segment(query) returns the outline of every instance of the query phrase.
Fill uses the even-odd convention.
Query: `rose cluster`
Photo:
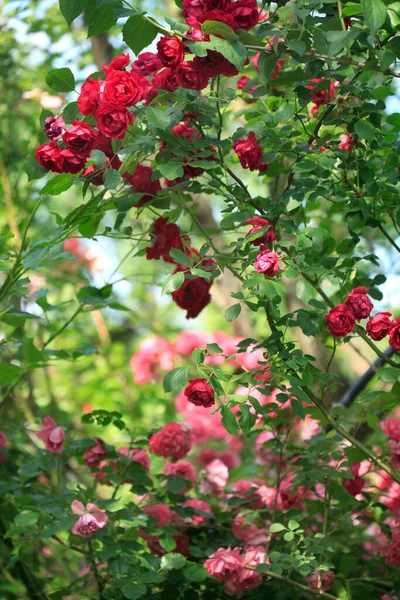
[[[344,304],[340,304],[330,310],[325,318],[330,333],[335,337],[343,337],[354,330],[354,326],[356,321],[358,322],[369,317],[374,306],[367,295],[369,288],[360,286],[353,289],[347,298]],[[374,341],[379,341],[389,335],[389,345],[397,351],[400,351],[400,318],[392,320],[390,312],[379,312],[369,320],[366,326],[366,332]]]

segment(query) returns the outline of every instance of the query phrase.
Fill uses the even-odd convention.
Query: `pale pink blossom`
[[[161,374],[172,369],[174,360],[176,355],[172,344],[160,336],[154,336],[141,341],[137,350],[130,360],[130,364],[133,374],[135,384],[142,385],[149,382],[154,379],[160,378]]]
[[[79,519],[72,528],[72,534],[84,537],[88,537],[95,534],[98,530],[102,528],[107,524],[108,518],[106,514],[106,511],[99,508],[93,503],[88,503],[85,507],[81,502],[74,500],[71,505],[72,512],[76,515],[81,515]]]
[[[193,498],[186,501],[182,506],[191,508],[195,511],[200,511],[206,514],[194,514],[190,517],[186,518],[188,522],[195,525],[199,525],[209,520],[213,515],[211,507],[209,503],[205,501]]]
[[[396,441],[396,442],[400,442],[400,420],[393,417],[389,417],[384,421],[380,421],[380,426],[385,435],[389,438]]]
[[[49,417],[44,417],[42,429],[35,435],[44,442],[47,450],[53,453],[57,453],[62,451],[64,443],[65,437],[64,430],[58,426],[53,418]]]
[[[229,477],[229,471],[226,465],[220,459],[215,459],[205,467],[205,480],[202,481],[201,486],[201,492],[204,494],[209,494],[213,493],[220,497],[223,493]]]

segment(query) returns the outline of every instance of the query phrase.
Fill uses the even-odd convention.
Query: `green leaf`
[[[237,318],[241,312],[241,304],[239,303],[234,305],[233,305],[226,310],[225,313],[225,317],[228,322],[234,321]]]
[[[314,293],[314,290],[311,284],[307,281],[303,279],[300,279],[296,284],[296,296],[306,304],[308,304],[309,300],[313,297]]]
[[[370,142],[374,139],[375,135],[375,129],[373,125],[368,121],[364,120],[360,120],[355,123],[354,127],[355,131],[359,137],[365,139]]]
[[[284,540],[287,541],[293,541],[294,537],[294,534],[291,530],[290,532],[286,532],[284,535]]]
[[[387,8],[384,3],[380,0],[361,0],[361,9],[366,22],[373,34],[384,24],[386,17],[387,12]]]
[[[77,295],[78,300],[83,304],[92,306],[99,307],[107,306],[111,299],[112,287],[111,285],[107,285],[100,289],[90,286],[83,287],[79,291]]]
[[[91,37],[95,35],[98,35],[107,31],[116,23],[116,17],[114,14],[114,8],[112,4],[108,3],[109,4],[97,2],[90,0],[85,11],[85,19],[88,25],[88,32],[87,37]]]
[[[288,526],[290,530],[294,531],[295,530],[299,528],[300,526],[298,522],[294,520],[289,520]]]
[[[260,74],[265,81],[269,81],[274,73],[276,68],[276,61],[278,60],[278,56],[274,53],[268,53],[265,52],[261,53],[257,64]]]
[[[210,38],[211,38],[210,42],[214,50],[220,53],[240,71],[243,67],[246,61],[248,54],[246,47],[240,42],[235,40],[224,40],[215,36],[211,35]]]
[[[347,2],[345,6],[343,6],[342,12],[344,16],[348,16],[349,17],[361,14],[362,13],[361,9],[361,5],[358,3],[351,2]]]
[[[72,186],[73,182],[72,176],[67,173],[63,173],[56,176],[47,182],[40,192],[40,195],[44,195],[46,194],[54,196],[58,195],[67,190]]]
[[[32,339],[24,338],[22,342],[22,350],[24,358],[28,363],[37,363],[41,361],[43,357],[41,353],[35,346]]]
[[[189,256],[185,254],[182,250],[178,249],[172,248],[169,253],[169,255],[173,258],[176,263],[182,264],[186,266],[191,267],[191,260]]]
[[[283,524],[279,523],[274,523],[270,526],[269,531],[272,533],[276,533],[281,531],[286,530],[286,528]]]
[[[167,277],[162,281],[161,285],[162,293],[164,294],[171,293],[177,290],[181,287],[185,280],[185,276],[183,272],[179,271],[179,272]]]
[[[146,111],[147,121],[156,127],[161,129],[165,129],[169,128],[171,123],[171,119],[169,115],[164,111],[160,109],[155,109],[150,107]]]
[[[169,180],[172,181],[184,175],[184,172],[180,162],[172,161],[165,164],[161,164],[157,165],[157,170],[165,177]]]
[[[290,49],[297,53],[299,56],[303,56],[303,55],[306,50],[306,45],[302,40],[298,41],[286,42],[286,46]]]
[[[59,0],[60,10],[64,17],[69,27],[73,20],[79,16],[84,10],[88,4],[88,0]]]
[[[104,167],[107,163],[107,158],[105,154],[105,153],[100,150],[93,150],[90,155],[90,159],[87,164],[88,166],[93,165],[97,167]]]
[[[32,527],[37,522],[39,518],[39,514],[35,512],[27,510],[24,510],[16,516],[15,521],[15,525],[19,527]]]
[[[327,32],[327,39],[329,43],[328,52],[329,56],[335,56],[343,51],[347,43],[353,40],[359,36],[361,32],[360,30],[352,29],[348,31],[331,31]]]
[[[176,553],[171,553],[166,555],[161,558],[161,568],[168,570],[180,569],[184,567],[186,563],[186,558],[182,554]]]
[[[172,370],[166,374],[163,380],[163,387],[165,392],[169,392],[176,391],[180,390],[187,382],[188,378],[188,367],[179,367]]]
[[[136,600],[141,597],[145,594],[147,593],[147,586],[143,584],[129,584],[129,585],[122,587],[122,592],[125,598],[129,600]]]
[[[59,69],[54,69],[50,71],[46,74],[45,80],[49,87],[58,92],[67,92],[75,90],[75,80],[74,76],[72,72],[69,68],[61,68]]]
[[[137,55],[145,48],[151,44],[157,35],[158,31],[157,27],[145,20],[140,16],[131,16],[123,27],[123,40],[135,53]]]
[[[243,433],[247,433],[251,430],[255,423],[256,419],[256,415],[251,413],[248,404],[241,404],[240,410],[239,425]]]
[[[237,422],[236,418],[234,414],[228,406],[224,405],[221,410],[222,418],[222,426],[231,434],[236,436],[239,432],[239,426]]]
[[[25,159],[24,164],[24,169],[28,176],[28,180],[30,181],[42,178],[48,171],[38,163],[34,155],[30,155]]]
[[[21,373],[21,369],[17,365],[9,364],[0,364],[0,383],[11,383],[18,380]]]
[[[239,36],[226,24],[220,21],[211,20],[203,22],[202,27],[202,31],[207,34],[212,34],[220,37],[227,40],[238,40]]]
[[[67,104],[64,108],[62,112],[63,117],[66,122],[70,122],[73,120],[78,120],[82,118],[82,116],[78,107],[78,105],[76,101]]]
[[[207,577],[207,573],[203,566],[199,564],[193,564],[185,567],[183,573],[185,578],[190,581],[198,582],[202,581]]]
[[[116,189],[117,187],[121,182],[121,177],[118,171],[114,170],[116,169],[109,168],[104,171],[103,176],[103,184],[105,188],[109,190]]]

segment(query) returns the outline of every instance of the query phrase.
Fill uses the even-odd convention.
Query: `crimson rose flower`
[[[369,316],[373,307],[372,303],[369,299],[367,295],[369,288],[367,287],[360,286],[353,289],[347,298],[345,302],[346,307],[352,312],[356,320],[359,321]]]
[[[400,317],[397,317],[392,323],[389,336],[389,345],[397,351],[400,351]]]
[[[364,486],[365,481],[361,476],[360,478],[359,474],[361,463],[356,461],[349,470],[352,475],[353,475],[353,479],[348,479],[344,480],[343,485],[352,496],[356,496],[361,493]]]
[[[389,332],[392,325],[392,322],[390,318],[393,315],[389,312],[380,312],[371,318],[370,318],[366,326],[366,330],[368,334],[373,340],[378,341],[382,340],[383,338],[387,336]]]
[[[204,378],[197,378],[199,379],[189,380],[189,384],[184,391],[184,395],[189,399],[187,400],[197,406],[210,407],[215,403],[214,396],[214,389],[207,382]]]
[[[103,104],[96,110],[95,117],[97,124],[97,129],[107,137],[115,139],[123,139],[129,126],[134,122],[134,115],[128,111],[124,106],[113,106],[109,104]]]
[[[223,23],[229,26],[233,30],[238,28],[239,26],[236,21],[231,11],[217,9],[204,13],[200,18],[198,22],[202,23],[206,21],[218,21]],[[236,3],[230,3],[229,8],[233,7]]]
[[[121,54],[113,59],[108,65],[103,65],[103,69],[107,76],[111,71],[115,70],[118,71],[124,71],[130,61],[130,57],[129,54]]]
[[[160,217],[154,222],[154,233],[156,238],[152,246],[146,248],[146,257],[148,260],[153,259],[157,260],[161,258],[167,262],[174,262],[172,258],[169,255],[171,249],[173,248],[183,250],[183,246],[182,242],[181,233],[178,226],[173,223],[168,223],[168,219]]]
[[[188,454],[191,448],[192,444],[190,429],[182,424],[176,423],[169,423],[150,437],[149,446],[151,452],[159,456],[166,458],[182,459]]]
[[[158,55],[154,53],[150,52],[142,52],[138,57],[132,64],[132,70],[139,74],[143,76],[153,75],[163,67],[162,63]]]
[[[63,149],[60,153],[59,160],[60,162],[61,172],[67,173],[76,174],[84,168],[88,156],[83,155],[79,155],[72,151],[68,149]]]
[[[187,311],[186,319],[197,317],[200,313],[211,301],[211,297],[209,292],[212,282],[208,282],[204,279],[200,277],[196,277],[191,279],[186,278],[180,288],[172,293],[172,300],[181,308]]]
[[[244,29],[249,30],[258,24],[259,18],[259,12],[256,0],[238,0],[232,4],[232,15],[237,24],[236,27]]]
[[[264,247],[260,247],[261,251],[257,256],[254,264],[254,268],[260,273],[264,274],[268,277],[273,277],[279,270],[279,256],[274,252]]]
[[[276,240],[276,235],[272,224],[263,235],[254,240],[250,242],[253,246],[258,246],[262,244],[268,245],[273,243],[272,242]],[[252,235],[266,226],[271,224],[266,219],[256,216],[252,218],[246,220],[246,223],[254,226],[248,233],[246,237]]]
[[[208,78],[205,72],[200,69],[198,63],[194,63],[194,61],[189,62],[187,61],[183,61],[176,70],[177,80],[180,86],[186,89],[201,90],[208,86]]]
[[[207,50],[207,57],[194,57],[193,62],[199,70],[204,72],[209,79],[221,74],[227,77],[238,75],[238,71],[234,65],[230,62],[219,52]]]
[[[123,177],[130,182],[135,191],[135,192],[145,194],[143,196],[136,205],[138,207],[151,200],[161,189],[160,180],[152,180],[153,168],[140,164],[138,164],[133,174],[125,173],[124,172]]]
[[[44,122],[43,129],[47,137],[52,140],[56,139],[61,136],[63,132],[66,128],[65,122],[61,116],[53,117],[51,116],[46,118]]]
[[[52,142],[41,145],[36,149],[35,154],[37,162],[46,169],[58,173],[62,173],[60,157],[61,151],[58,147],[57,142]]]
[[[343,304],[340,304],[335,307],[331,309],[328,313],[325,318],[329,331],[334,337],[343,337],[352,332],[354,328],[355,318],[352,312]]]
[[[83,121],[74,120],[71,127],[63,134],[62,138],[69,150],[79,155],[88,156],[94,147],[98,133],[88,124]]]
[[[77,101],[79,110],[84,115],[94,114],[99,105],[100,101],[100,96],[103,85],[104,87],[104,83],[99,77],[96,81],[93,78],[89,77],[82,86],[80,94]]]
[[[113,70],[108,73],[103,92],[102,102],[118,107],[127,107],[132,106],[143,99],[145,91],[150,85],[147,79],[135,72],[117,71]]]
[[[196,22],[199,23],[205,20],[203,17],[205,13],[212,11],[215,9],[226,12],[231,4],[231,0],[183,0],[183,4],[182,6],[183,10],[182,14],[184,18],[190,25],[194,26]]]
[[[233,147],[243,168],[253,171],[257,169],[261,171],[267,170],[269,165],[262,162],[262,149],[258,144],[254,131],[250,131],[247,139],[241,138],[234,143]]]
[[[157,44],[158,56],[164,66],[171,67],[177,67],[184,59],[184,46],[182,42],[178,39],[164,36],[159,40]]]

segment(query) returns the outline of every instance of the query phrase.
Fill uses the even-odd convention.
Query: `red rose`
[[[104,84],[99,77],[96,81],[90,77],[89,77],[83,85],[82,85],[80,94],[77,101],[79,110],[84,115],[94,114],[99,105],[100,101],[100,96],[101,90]]]
[[[173,248],[183,250],[183,246],[182,242],[181,233],[178,226],[173,223],[168,223],[168,219],[160,217],[154,222],[154,233],[156,238],[152,246],[146,248],[146,257],[148,260],[153,259],[157,260],[161,258],[167,262],[174,262],[172,258],[169,255],[171,249]]]
[[[343,337],[352,332],[354,328],[355,318],[352,312],[343,304],[340,304],[333,308],[330,309],[325,319],[330,333],[335,337]]]
[[[163,36],[157,43],[158,56],[164,66],[171,67],[175,67],[179,65],[184,59],[184,45],[179,39],[167,37]]]
[[[139,54],[138,58],[133,62],[132,66],[132,70],[139,74],[143,76],[153,75],[163,67],[163,66],[159,57],[157,54],[150,52],[144,52]]]
[[[215,9],[219,10],[223,12],[228,10],[228,8],[231,4],[231,0],[183,0],[183,10],[182,14],[184,18],[190,25],[194,26],[196,22],[199,23],[204,21],[203,17],[205,13],[212,11]]]
[[[359,476],[359,472],[361,464],[359,462],[355,462],[348,471],[355,477],[352,479],[348,479],[344,480],[343,485],[352,496],[356,496],[361,493],[364,486],[365,480]]]
[[[79,155],[75,153],[68,149],[63,149],[60,153],[60,159],[61,172],[75,174],[84,169],[87,158],[86,156]]]
[[[207,382],[204,378],[197,378],[199,379],[189,380],[189,385],[184,389],[184,394],[188,399],[188,401],[197,406],[210,407],[215,403],[214,396],[214,389]]]
[[[129,125],[133,124],[134,116],[123,106],[118,107],[107,104],[103,104],[96,110],[95,117],[97,124],[97,129],[107,137],[120,140],[124,138]]]
[[[184,282],[180,288],[172,293],[172,300],[181,308],[187,311],[186,319],[197,317],[200,313],[211,301],[210,291],[211,283],[200,277],[190,279],[185,278]]]
[[[392,325],[392,322],[390,318],[393,315],[389,312],[380,312],[371,318],[370,318],[366,326],[366,330],[368,334],[373,340],[378,341],[382,340],[383,338],[387,336],[389,332]]]
[[[95,440],[95,445],[91,447],[83,453],[82,457],[86,464],[90,467],[95,467],[99,466],[101,462],[104,458],[108,456],[108,452],[104,446],[104,442],[100,438],[96,437]]]
[[[108,65],[103,65],[103,69],[107,76],[111,71],[115,70],[118,71],[124,71],[130,61],[130,57],[129,54],[121,54],[113,59]]]
[[[159,180],[152,180],[153,168],[140,164],[138,164],[133,174],[124,173],[123,177],[130,182],[135,192],[145,194],[136,205],[138,207],[142,206],[146,202],[150,201],[161,190],[161,186]]]
[[[159,456],[166,458],[182,459],[188,454],[191,448],[192,444],[190,429],[179,423],[169,423],[150,437],[149,446],[151,452]]]
[[[392,323],[389,336],[389,345],[397,351],[400,351],[400,317],[397,317]]]
[[[352,312],[356,320],[359,321],[369,316],[372,310],[373,306],[367,295],[369,288],[360,286],[353,289],[347,298],[345,302],[345,306]]]
[[[171,68],[167,67],[155,75],[151,83],[152,89],[146,93],[146,103],[148,103],[157,96],[156,90],[163,90],[167,91],[172,92],[176,91],[180,84],[179,82],[178,73],[176,69],[172,70]]]
[[[258,272],[263,274],[268,277],[272,277],[280,270],[279,263],[279,256],[274,252],[264,247],[261,247],[261,252],[257,255],[256,260],[254,267]]]
[[[88,124],[82,121],[76,121],[74,120],[71,127],[63,134],[62,138],[69,150],[79,155],[83,155],[88,156],[94,147],[98,133]]]
[[[237,29],[239,26],[236,21],[232,14],[232,10],[224,10],[216,9],[205,13],[200,17],[199,22],[202,23],[208,21],[218,21],[224,23],[232,29]],[[230,9],[234,4],[230,3]]]
[[[254,132],[250,130],[247,140],[244,138],[239,139],[234,143],[233,147],[243,168],[253,171],[257,169],[263,171],[268,170],[268,165],[262,162],[262,148],[258,145],[256,136]]]
[[[55,172],[60,173],[62,172],[61,165],[60,157],[61,151],[58,147],[56,141],[51,143],[47,143],[40,146],[36,149],[35,154],[37,162],[46,169]]]
[[[249,81],[251,80],[248,76],[244,75],[242,76],[241,76],[237,82],[237,88],[243,91]],[[257,90],[257,86],[253,86],[244,93],[251,94]],[[255,100],[250,101],[246,100],[248,103],[253,102],[255,102]]]
[[[191,142],[195,140],[200,140],[201,136],[197,129],[183,124],[179,124],[171,128],[171,132],[176,138],[184,137]]]
[[[253,246],[258,246],[262,244],[270,245],[274,241],[276,240],[276,235],[272,224],[263,235],[254,240],[250,242]],[[267,220],[257,216],[246,220],[246,223],[254,226],[248,233],[246,237],[252,235],[266,226],[271,224]]]
[[[236,27],[244,29],[249,30],[258,24],[259,18],[259,12],[256,0],[238,0],[232,4],[232,15],[237,24]]]
[[[150,85],[147,79],[135,72],[117,71],[113,70],[108,73],[103,92],[102,102],[119,107],[128,107],[134,105],[143,99],[146,90]]]
[[[177,81],[178,81],[180,86],[186,89],[201,90],[208,86],[208,78],[206,74],[199,68],[198,63],[183,61],[176,70]]]
[[[207,51],[207,57],[194,57],[193,62],[200,71],[203,71],[208,78],[213,78],[220,74],[228,77],[237,75],[238,71],[235,66],[226,59],[221,53],[214,51]]]
[[[65,122],[61,116],[53,117],[50,116],[46,118],[44,122],[43,129],[46,135],[49,139],[54,140],[61,136],[63,132],[66,128]]]

